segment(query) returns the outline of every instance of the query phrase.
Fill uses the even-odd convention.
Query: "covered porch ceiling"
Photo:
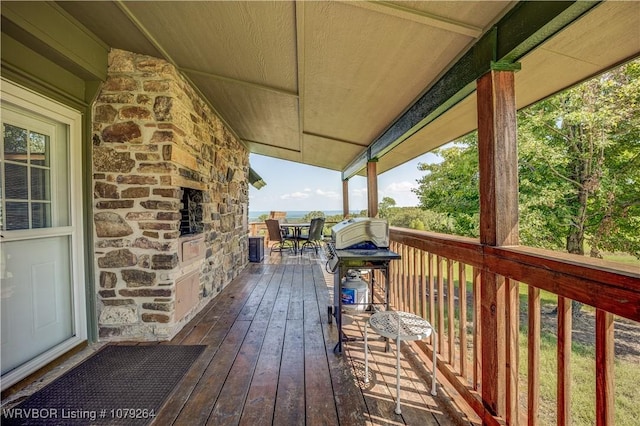
[[[253,153],[341,171],[344,179],[361,172],[368,159],[378,158],[377,172],[382,173],[476,128],[475,78],[488,71],[492,61],[506,67],[518,60],[522,69],[516,73],[517,106],[525,106],[640,54],[640,2],[616,2],[406,1],[396,2],[279,1],[275,2],[235,1],[100,1],[57,2],[59,6],[110,47],[166,59],[178,67]]]

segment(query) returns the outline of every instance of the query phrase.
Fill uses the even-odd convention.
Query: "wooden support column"
[[[478,138],[480,185],[480,243],[493,246],[518,245],[518,185],[517,162],[517,132],[514,75],[514,70],[503,71],[493,70],[477,80]],[[504,417],[507,411],[506,390],[507,365],[506,352],[506,333],[508,324],[505,318],[505,296],[506,286],[505,277],[483,271],[481,275],[481,292],[482,396],[485,407],[491,414]],[[509,369],[518,368],[510,364]],[[516,412],[510,415],[517,416]]]
[[[367,164],[367,181],[368,203],[368,217],[378,217],[378,199],[377,176],[377,159],[371,159]]]
[[[349,184],[348,179],[346,179],[342,181],[342,185],[343,207],[343,216],[345,219],[349,217],[349,190],[348,192]]]

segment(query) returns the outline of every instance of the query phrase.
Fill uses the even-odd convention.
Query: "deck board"
[[[363,342],[346,343],[343,356],[334,354],[333,349],[337,340],[336,325],[328,323],[327,307],[331,304],[331,280],[323,270],[323,264],[315,254],[292,256],[275,254],[266,257],[264,263],[252,263],[167,344],[203,344],[208,346],[159,412],[153,425],[175,424],[180,425],[351,425],[454,424],[430,394],[429,389],[403,360],[402,385],[403,415],[393,413],[395,402],[395,351],[385,353],[383,341],[374,341],[371,348],[373,373],[377,380],[368,386],[363,383],[364,361]],[[363,322],[354,320],[349,326],[349,333],[362,333]]]

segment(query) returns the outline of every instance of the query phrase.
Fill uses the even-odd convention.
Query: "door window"
[[[55,164],[65,164],[68,157],[66,129],[54,123],[31,119],[22,112],[7,108],[3,111],[2,136],[0,143],[0,201],[0,218],[3,231],[12,231],[69,226],[69,200],[67,167],[56,167]]]

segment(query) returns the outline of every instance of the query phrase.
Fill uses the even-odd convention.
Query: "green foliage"
[[[591,249],[591,255],[600,257],[602,251],[630,253],[640,258],[640,112],[640,59],[534,105],[519,113],[518,135],[520,240],[525,245],[583,254],[586,242]],[[419,199],[421,209],[441,215],[435,222],[420,219],[425,229],[473,237],[479,236],[479,202],[477,134],[473,133],[434,152],[443,158],[442,163],[420,164],[418,168],[425,173],[414,190]],[[403,221],[400,214],[389,208],[386,214],[398,222]]]
[[[424,230],[426,229],[424,223],[419,219],[414,219],[412,220],[411,220],[409,228],[419,230]]]
[[[389,211],[392,207],[396,205],[396,201],[393,198],[389,197],[384,197],[381,203],[379,203],[378,212],[380,218],[387,218],[388,220],[389,215]]]
[[[433,231],[472,237],[479,237],[479,187],[477,141],[476,134],[472,133],[459,141],[433,152],[442,157],[444,161],[432,164],[419,163],[418,169],[427,173],[423,177],[417,180],[419,186],[413,190],[419,198],[421,208],[439,214],[435,229],[429,221],[424,221],[425,228]]]
[[[537,104],[520,113],[519,139],[521,218],[523,237],[528,240],[539,240],[537,245],[552,248],[565,247],[569,252],[583,254],[585,241],[590,244],[592,256],[600,257],[600,251],[622,251],[640,256],[640,132],[640,61],[635,61],[591,80]]]
[[[454,234],[454,223],[452,219],[446,215],[432,211],[422,209],[418,207],[394,207],[389,210],[386,218],[391,226],[394,226],[419,230],[426,230],[443,233]]]
[[[321,211],[312,211],[308,213],[303,217],[302,222],[310,222],[312,219],[317,218],[325,218],[326,221],[326,218],[325,213]]]

